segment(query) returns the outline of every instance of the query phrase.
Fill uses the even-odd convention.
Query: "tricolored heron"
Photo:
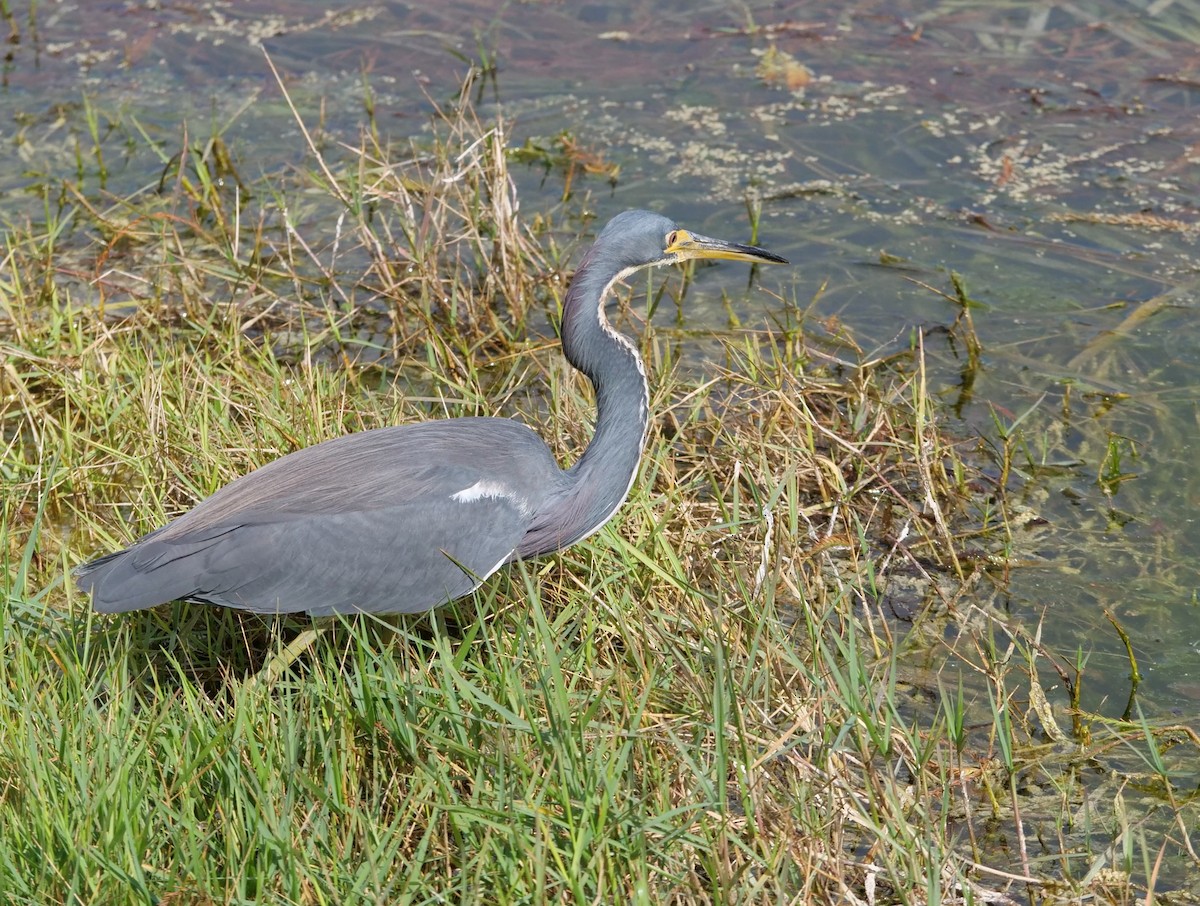
[[[380,428],[337,438],[288,454],[228,484],[183,515],[125,548],[79,566],[74,573],[97,611],[109,613],[147,608],[179,598],[267,614],[306,612],[315,616],[356,613],[409,613],[423,611],[468,594],[504,564],[560,550],[594,533],[616,513],[632,485],[647,431],[650,395],[643,362],[632,342],[610,327],[603,308],[614,284],[639,269],[697,258],[786,263],[785,259],[760,248],[708,238],[682,229],[663,215],[630,210],[611,219],[575,271],[564,302],[561,332],[563,355],[593,383],[598,411],[594,434],[583,454],[568,470],[561,469],[544,441],[526,425],[500,417],[465,417]]]

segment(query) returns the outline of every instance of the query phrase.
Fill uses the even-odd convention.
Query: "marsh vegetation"
[[[521,206],[509,170],[519,152],[501,119],[480,118],[465,91],[439,108],[428,134],[406,146],[385,146],[369,132],[353,153],[328,154],[314,139],[304,171],[252,180],[218,133],[164,152],[161,184],[122,198],[46,185],[43,216],[8,230],[0,273],[1,552],[6,583],[0,606],[0,887],[9,903],[641,902],[678,903],[1195,902],[1196,732],[1168,722],[1103,718],[1079,706],[1089,676],[1086,655],[1049,650],[1002,606],[1005,576],[1022,554],[1020,527],[1035,517],[1012,500],[1019,437],[989,444],[948,431],[927,385],[923,335],[886,358],[864,356],[849,337],[805,339],[808,298],[780,297],[766,280],[749,294],[774,293],[782,318],[751,319],[730,299],[730,328],[702,338],[668,314],[704,288],[703,274],[674,273],[626,289],[615,321],[639,343],[653,378],[655,416],[640,477],[617,521],[568,552],[502,572],[472,597],[423,618],[344,621],[270,689],[241,684],[303,625],[181,603],[116,619],[95,617],[65,577],[80,560],[127,543],[256,465],[331,436],[400,421],[468,414],[515,416],[535,425],[564,462],[584,447],[592,410],[585,382],[562,362],[553,331],[573,255],[590,230],[585,205]],[[964,290],[955,336],[977,346]],[[680,357],[682,338],[707,350],[703,367]]]

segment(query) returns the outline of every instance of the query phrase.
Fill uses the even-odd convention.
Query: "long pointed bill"
[[[666,252],[675,254],[678,261],[695,258],[740,260],[755,262],[786,264],[791,263],[782,257],[758,247],[729,242],[700,235],[681,229],[675,231],[674,241],[666,248]]]

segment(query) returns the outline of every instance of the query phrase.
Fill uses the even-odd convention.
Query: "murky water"
[[[469,58],[497,64],[479,95],[485,116],[501,107],[519,139],[549,140],[564,130],[621,168],[614,188],[598,177],[576,176],[575,194],[601,217],[634,205],[657,207],[698,230],[735,237],[745,229],[747,196],[762,200],[761,242],[798,262],[794,270],[763,275],[764,283],[804,306],[824,287],[810,314],[813,335],[841,321],[871,350],[906,348],[913,328],[924,328],[949,412],[988,438],[1019,420],[1026,444],[1015,466],[1028,479],[1026,499],[1043,521],[1022,535],[1009,606],[1032,619],[1048,615],[1044,640],[1056,649],[1091,651],[1087,707],[1116,716],[1124,704],[1126,657],[1105,610],[1130,632],[1145,674],[1140,701],[1146,712],[1200,719],[1200,545],[1195,527],[1200,346],[1194,315],[1198,291],[1199,3],[1116,0],[1075,4],[862,2],[831,12],[828,4],[650,2],[377,4],[333,14],[314,2],[67,3],[12,8],[0,98],[0,217],[37,222],[45,207],[27,188],[68,176],[86,193],[127,193],[156,183],[164,167],[144,138],[177,147],[182,135],[221,131],[248,175],[281,170],[307,154],[262,53],[267,48],[306,120],[352,143],[367,116],[368,87],[380,131],[400,137],[422,128],[431,105],[450,96]],[[964,280],[984,356],[971,372],[940,329],[953,323],[951,270]],[[721,289],[741,292],[746,275],[728,270],[706,273],[687,314],[699,324],[724,325]],[[523,175],[522,198],[530,208],[557,200],[563,182],[532,168]],[[769,318],[778,301],[757,293],[746,297],[744,323]]]

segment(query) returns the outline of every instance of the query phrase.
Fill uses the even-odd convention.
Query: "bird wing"
[[[480,481],[507,482],[524,491],[527,484],[556,479],[560,471],[544,442],[528,426],[503,418],[461,418],[389,427],[347,435],[291,453],[229,483],[157,533],[167,538],[232,521],[251,522],[260,519],[273,522],[296,516],[380,509],[424,496],[453,493]]]
[[[487,499],[467,505],[418,501],[383,510],[329,515],[274,524],[246,525],[201,549],[195,564],[186,564],[187,556],[174,560],[188,573],[197,573],[187,597],[258,612],[307,612],[314,615],[359,612],[392,613],[420,612],[467,594],[509,559],[524,532],[525,518],[517,508],[500,499]],[[280,548],[321,552],[298,557],[279,557]]]
[[[123,551],[86,564],[76,572],[81,585],[92,593],[94,608],[107,612],[132,610],[183,597],[260,612],[417,612],[465,595],[512,556],[545,495],[554,493],[562,475],[547,448],[527,427],[503,419],[461,419],[418,424],[351,435],[289,455],[231,483],[181,517]]]

